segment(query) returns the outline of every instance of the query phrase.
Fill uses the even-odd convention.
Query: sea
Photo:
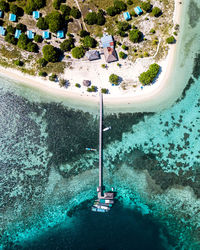
[[[104,182],[107,190],[114,188],[117,194],[115,205],[109,213],[91,213],[91,206],[96,198],[96,189],[98,185],[98,151],[85,151],[86,147],[98,148],[98,136],[99,110],[98,103],[94,104],[83,105],[76,100],[73,101],[43,92],[37,89],[9,79],[4,76],[0,76],[0,249],[67,250],[136,250],[187,249],[196,250],[200,249],[200,90],[200,2],[196,0],[182,1],[183,11],[172,75],[168,79],[169,83],[163,96],[155,96],[155,100],[151,100],[145,103],[135,104],[125,107],[104,106],[104,126],[112,126],[111,130],[105,132],[103,140]]]

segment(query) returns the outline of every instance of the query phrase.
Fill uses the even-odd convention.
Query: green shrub
[[[41,67],[45,67],[46,66],[48,62],[43,58],[41,58],[37,61],[38,63]]]
[[[33,42],[29,42],[27,45],[27,51],[32,52],[33,52],[37,53],[38,51],[38,45],[37,44]]]
[[[75,42],[73,38],[70,37],[70,38],[63,41],[60,45],[60,49],[63,51],[68,52],[66,51],[71,51],[71,49],[75,47],[74,42]]]
[[[89,32],[85,30],[81,30],[80,33],[80,37],[82,37],[82,38],[89,35],[91,34]]]
[[[48,29],[49,27],[48,23],[47,23],[43,17],[40,17],[38,20],[36,25],[39,29],[44,30]]]
[[[70,12],[70,15],[76,19],[79,19],[81,17],[81,13],[77,8],[73,7],[72,8]]]
[[[80,47],[76,47],[72,49],[72,55],[73,57],[78,59],[82,58],[85,54],[85,51],[83,47],[81,45]]]
[[[118,85],[119,81],[119,76],[115,74],[111,74],[109,77],[109,82],[113,84]]]
[[[27,35],[26,35],[23,33],[22,33],[19,38],[17,44],[18,47],[24,50],[28,49],[27,48],[27,45],[29,41],[27,37]]]
[[[90,92],[96,92],[97,91],[97,87],[92,85],[92,86],[87,88],[87,91]]]
[[[167,38],[166,41],[168,44],[172,44],[176,41],[175,40],[174,36],[171,36]]]
[[[143,36],[142,32],[138,31],[140,30],[134,29],[129,32],[129,37],[130,41],[134,42],[132,43],[137,43],[141,41],[142,39],[142,34]]]
[[[17,60],[15,60],[14,63],[16,66],[20,66],[20,67],[24,65],[23,61]]]
[[[147,12],[151,10],[152,7],[149,1],[147,2],[141,2],[141,8]]]
[[[90,36],[86,36],[85,38],[84,36],[83,42],[83,46],[87,48],[95,48],[97,44],[97,41],[93,38]]]
[[[129,31],[127,30],[131,29],[131,25],[127,22],[125,21],[121,22],[117,22],[119,23],[117,25],[119,30],[122,31]]]
[[[16,28],[11,25],[9,25],[8,27],[7,25],[6,31],[7,29],[7,33],[15,34],[15,32]]]
[[[36,34],[34,38],[34,41],[40,43],[44,40],[43,39],[41,35]]]
[[[104,88],[102,88],[101,91],[101,93],[106,94],[108,93],[108,89]]]
[[[37,74],[42,77],[46,77],[47,75],[47,73],[43,71],[41,71]]]
[[[17,5],[15,4],[10,4],[10,10],[13,14],[18,15],[19,11],[19,9]]]
[[[156,17],[160,16],[162,13],[161,9],[157,7],[154,7],[152,10],[152,14]]]
[[[9,10],[9,3],[5,2],[7,1],[1,0],[0,3],[0,10],[5,11],[3,12],[8,12]]]
[[[97,23],[97,16],[96,12],[89,12],[86,16],[84,20],[88,25],[93,25]]]
[[[119,11],[113,6],[109,7],[106,9],[107,14],[110,16],[116,16],[114,15],[118,14]]]
[[[54,11],[50,13],[45,17],[45,20],[49,27],[50,31],[56,33],[57,31],[62,29],[64,25],[63,20],[63,18],[61,14],[57,11]]]
[[[132,0],[128,0],[127,3],[128,5],[132,5],[133,3],[133,1]]]
[[[60,78],[59,81],[59,86],[61,87],[65,87],[66,85],[66,80],[62,78]]]
[[[61,9],[60,8],[60,6],[62,2],[62,0],[53,0],[53,7],[57,10]]]
[[[49,76],[49,80],[52,81],[56,81],[57,77],[57,75],[56,74],[52,74]]]
[[[150,34],[155,34],[156,31],[152,28],[150,31]]]
[[[145,72],[141,73],[139,77],[139,81],[144,85],[148,85],[153,82],[153,81],[157,75],[160,69],[160,66],[158,64],[154,63],[155,64],[151,64],[149,68],[150,69]]]
[[[119,56],[121,59],[125,59],[127,56],[128,55],[121,51],[119,52]]]
[[[124,4],[124,2],[119,0],[115,0],[114,3],[114,7],[120,11],[121,12],[127,10],[127,6],[125,2]]]
[[[58,52],[57,48],[53,47],[55,46],[49,45],[45,45],[42,50],[44,59],[48,62],[58,62],[59,60],[60,54]]]
[[[80,88],[81,86],[78,82],[77,84],[76,82],[75,87]]]
[[[66,16],[69,16],[70,14],[71,9],[70,6],[65,5],[61,5],[60,7],[60,11]]]
[[[122,46],[123,51],[124,50],[128,50],[128,45],[127,47],[124,43]]]
[[[23,31],[21,32],[26,32],[27,28],[27,26],[21,23],[19,23],[16,25],[16,29]]]
[[[17,38],[16,40],[13,34],[11,34],[7,33],[5,37],[5,41],[14,45],[18,44],[17,43]]]

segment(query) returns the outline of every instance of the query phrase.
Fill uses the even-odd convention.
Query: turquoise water
[[[200,56],[199,47],[200,22],[197,1],[190,1],[186,4],[195,10],[190,14],[186,11],[180,37],[177,55],[178,61],[170,86],[177,85],[178,90],[169,103],[163,103],[159,99],[159,108],[152,106],[151,110],[145,109],[145,104],[141,113],[110,113],[112,107],[105,107],[104,125],[112,126],[112,130],[105,133],[104,140],[104,180],[107,188],[116,187],[118,202],[110,215],[103,216],[91,214],[90,209],[91,203],[96,196],[96,188],[98,184],[98,154],[94,152],[85,152],[85,147],[98,147],[98,106],[92,107],[97,112],[87,112],[86,107],[82,110],[73,108],[66,101],[48,97],[41,93],[3,78],[0,82],[0,212],[1,249],[124,249],[195,249],[200,249],[200,215],[199,211],[200,203],[200,181],[200,144],[199,140],[200,130],[199,122],[200,116]],[[104,243],[102,239],[106,240],[110,245]]]

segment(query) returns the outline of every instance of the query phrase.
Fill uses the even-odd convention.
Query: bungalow
[[[110,47],[114,48],[114,43],[113,39],[111,35],[103,34],[103,37],[101,39],[102,47],[105,48]]]
[[[15,34],[15,36],[14,37],[18,39],[19,39],[19,38],[21,34],[21,30],[16,29]]]
[[[36,35],[30,30],[28,30],[27,33],[27,37],[30,39],[34,39],[34,35]]]
[[[134,10],[137,15],[141,15],[143,13],[142,9],[138,6],[134,8]]]
[[[0,26],[0,35],[5,36],[6,31],[4,27]]]
[[[49,31],[43,31],[43,36],[42,34],[43,39],[49,39],[50,38],[50,34]]]
[[[95,60],[100,59],[100,56],[98,51],[94,50],[91,50],[86,52],[86,57],[87,57],[89,61],[91,61]]]
[[[64,38],[64,31],[63,30],[59,30],[57,33],[57,38],[62,38],[60,39]]]
[[[128,12],[124,12],[123,15],[125,20],[127,21],[131,19],[130,13]]]
[[[11,13],[10,15],[9,13],[9,21],[15,22],[16,20],[16,15]]]
[[[104,54],[106,62],[109,63],[113,62],[118,60],[117,55],[114,49],[115,48],[108,47],[106,48],[104,48]]]
[[[34,11],[32,12],[33,18],[38,19],[39,19],[40,15],[40,12],[38,11]]]
[[[0,10],[0,18],[4,17],[3,16],[3,12],[4,11]]]

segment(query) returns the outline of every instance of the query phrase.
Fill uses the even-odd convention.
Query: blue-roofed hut
[[[125,20],[130,20],[131,18],[130,13],[128,12],[124,12],[123,15]]]
[[[32,16],[33,14],[33,18],[38,19],[39,19],[40,15],[40,12],[38,11],[33,11]]]
[[[15,34],[15,36],[14,37],[18,39],[19,39],[19,38],[21,34],[21,30],[16,29]]]
[[[49,31],[43,31],[43,36],[42,34],[43,39],[49,39],[50,38],[50,34]]]
[[[103,48],[105,48],[109,47],[114,48],[114,43],[113,39],[111,35],[103,34],[103,38],[102,36],[101,41]]]
[[[3,16],[3,12],[4,11],[0,10],[0,18],[4,17]]]
[[[5,36],[6,31],[4,27],[0,26],[0,35]]]
[[[34,39],[34,33],[30,30],[28,30],[27,33],[27,37],[30,39]]]
[[[143,13],[142,9],[138,6],[134,8],[134,10],[137,15],[141,15]]]
[[[15,22],[16,20],[16,15],[11,13],[10,15],[9,13],[9,21],[11,21]]]
[[[57,38],[64,38],[64,31],[63,30],[59,30],[57,33]]]

